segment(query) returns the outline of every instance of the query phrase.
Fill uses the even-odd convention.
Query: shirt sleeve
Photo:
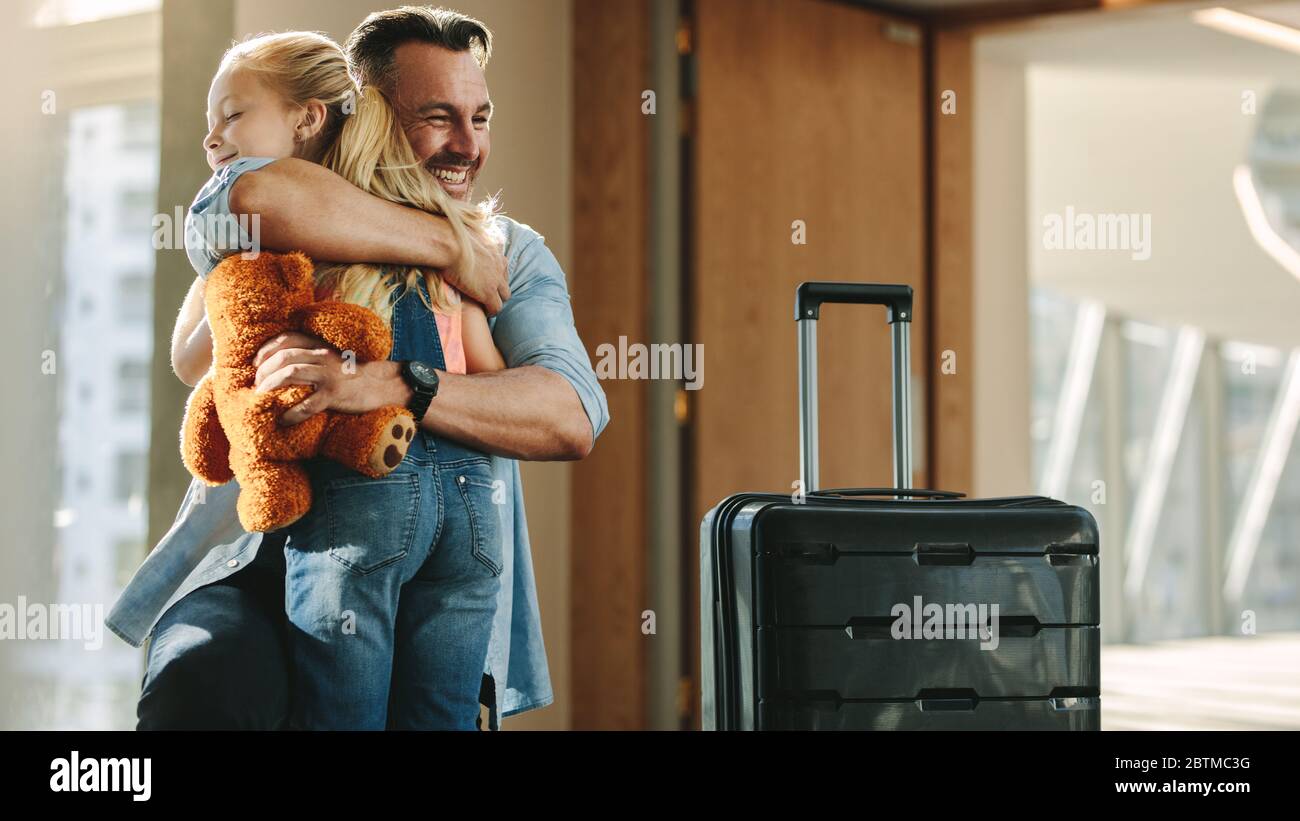
[[[255,214],[252,226],[238,219],[231,213],[229,201],[230,190],[241,174],[259,169],[275,161],[275,158],[250,158],[240,159],[218,170],[199,191],[186,216],[185,227],[186,252],[193,268],[200,277],[205,278],[225,256],[243,250],[259,250],[260,237]]]
[[[593,432],[593,440],[601,434],[609,419],[607,400],[592,367],[590,358],[576,331],[565,276],[557,261],[541,236],[531,229],[517,224],[510,227],[510,245],[507,258],[511,296],[497,316],[491,318],[493,337],[508,367],[539,365],[560,374],[573,386],[588,416]]]

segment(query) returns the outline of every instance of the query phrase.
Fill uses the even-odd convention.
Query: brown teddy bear
[[[387,359],[391,351],[391,331],[375,313],[356,304],[316,300],[312,261],[302,253],[281,254],[262,252],[247,260],[239,253],[227,258],[212,271],[205,285],[205,305],[213,339],[214,366],[197,385],[187,403],[181,438],[182,457],[190,473],[212,486],[237,479],[241,488],[236,508],[242,527],[251,532],[276,530],[295,522],[312,507],[310,475],[298,460],[323,455],[374,479],[386,475],[402,461],[416,428],[411,412],[399,406],[387,406],[359,415],[326,410],[292,426],[280,426],[278,417],[312,393],[312,386],[292,385],[259,394],[254,387],[254,356],[265,342],[286,330],[313,334],[341,351],[353,351],[358,362]]]

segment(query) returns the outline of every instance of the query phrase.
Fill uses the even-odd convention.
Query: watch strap
[[[411,389],[413,393],[411,400],[407,403],[407,409],[411,411],[417,424],[421,422],[432,400],[436,394],[436,387],[431,389],[413,376],[409,367],[409,361],[403,361],[401,368],[401,373],[404,380]]]

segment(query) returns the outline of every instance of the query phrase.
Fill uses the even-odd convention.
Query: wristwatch
[[[417,425],[421,422],[432,400],[437,393],[439,380],[436,370],[430,364],[417,360],[406,360],[401,363],[401,376],[414,393],[407,407],[412,413]]]

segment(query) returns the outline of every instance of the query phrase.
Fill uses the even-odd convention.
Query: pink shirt
[[[462,316],[459,310],[449,315],[436,310],[433,313],[444,357],[446,373],[467,374],[467,366],[462,333]],[[460,293],[443,279],[442,284],[447,303],[460,307],[462,301]],[[316,294],[317,300],[330,300],[334,296],[318,287]]]
[[[447,373],[466,374],[467,369],[462,332],[462,316],[459,310],[450,316],[434,310],[434,315],[445,360],[445,369]],[[454,305],[460,305],[461,297],[458,291],[443,280],[442,285],[448,302]]]

